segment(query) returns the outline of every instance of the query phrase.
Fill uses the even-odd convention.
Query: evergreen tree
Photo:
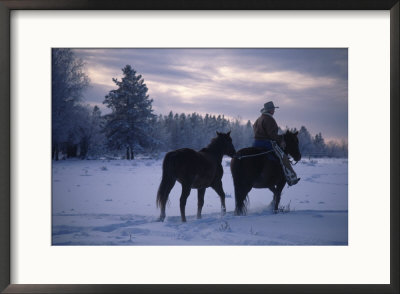
[[[230,124],[231,134],[232,141],[234,146],[236,150],[238,150],[244,147],[242,128],[242,127],[238,119],[235,120],[235,121]]]
[[[171,142],[174,150],[181,147],[180,141],[181,137],[180,139],[179,119],[179,115],[177,112],[173,117],[171,127]]]
[[[153,139],[153,144],[144,147],[141,151],[154,154],[160,152],[165,152],[181,148],[190,148],[198,150],[208,145],[211,138],[215,136],[215,131],[224,131],[231,130],[231,135],[235,148],[238,150],[252,145],[254,138],[253,130],[251,121],[247,121],[247,124],[242,124],[239,119],[231,120],[225,119],[223,115],[218,116],[207,114],[204,117],[196,113],[188,114],[180,113],[173,113],[172,111],[167,115],[153,116],[148,122],[148,133]],[[306,127],[302,126],[299,131],[298,135],[300,152],[305,156],[311,157],[312,156],[347,157],[347,142],[330,142],[326,143],[320,132],[314,136],[310,134]],[[298,129],[286,127],[286,129],[294,132]],[[280,128],[280,133],[285,133]]]
[[[243,137],[244,143],[243,145],[247,147],[248,146],[252,146],[252,145],[254,138],[254,133],[251,121],[249,119],[244,128],[244,132]]]
[[[104,120],[102,116],[101,117],[101,112],[98,106],[94,106],[89,118],[88,132],[86,137],[84,143],[87,143],[86,150],[86,154],[81,151],[81,157],[97,157],[103,154],[104,152],[105,138],[104,134],[102,130],[104,126]],[[81,150],[84,149],[82,145]]]
[[[200,149],[204,147],[206,143],[203,143],[207,140],[204,131],[204,125],[203,121],[202,116],[196,113],[192,113],[190,117],[189,118],[189,124],[188,128],[190,129],[189,133],[191,145],[191,148],[198,149]]]
[[[302,126],[299,131],[298,135],[299,143],[299,148],[301,153],[304,154],[311,154],[313,151],[313,141],[311,136],[309,132],[306,128],[307,127]]]
[[[90,119],[90,113],[89,108],[81,105],[76,105],[73,109],[71,128],[69,134],[67,145],[67,157],[75,157],[79,156],[82,160],[86,157],[89,145]]]
[[[174,115],[172,111],[171,110],[167,117],[166,115],[164,118],[164,127],[166,135],[166,142],[165,140],[167,150],[173,149],[172,148],[172,146],[174,146],[173,140],[176,139],[176,128],[174,120]]]
[[[123,75],[121,82],[113,77],[113,81],[118,88],[109,92],[105,97],[104,103],[112,110],[112,113],[106,116],[106,124],[104,129],[108,142],[108,146],[113,149],[126,149],[126,159],[134,159],[134,149],[139,151],[154,142],[149,135],[149,123],[153,117],[152,100],[147,93],[148,89],[141,75],[137,75],[135,70],[128,64],[122,69]]]
[[[76,113],[80,111],[79,106],[84,90],[89,86],[89,79],[84,70],[84,64],[82,60],[75,57],[74,53],[69,49],[59,49],[57,48],[52,50],[52,157],[58,161],[58,154],[61,148],[61,144],[72,144],[69,139],[77,139],[71,133],[76,126]]]
[[[321,132],[317,134],[316,134],[313,141],[314,146],[315,150],[316,153],[321,154],[325,152],[325,146],[326,148],[325,142],[322,136]]]
[[[150,131],[149,135],[153,140],[152,144],[146,149],[151,153],[157,153],[162,150],[165,149],[167,138],[163,122],[163,118],[161,114],[158,117],[154,115],[151,119],[150,122]]]

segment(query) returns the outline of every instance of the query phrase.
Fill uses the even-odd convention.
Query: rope
[[[255,154],[251,155],[247,155],[239,156],[235,155],[234,158],[236,158],[240,160],[240,159],[250,157],[254,157],[266,154],[273,152],[273,150],[268,150],[270,151]]]

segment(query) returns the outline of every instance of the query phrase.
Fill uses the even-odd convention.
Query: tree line
[[[102,115],[98,106],[91,107],[84,104],[84,91],[89,85],[90,81],[84,70],[84,63],[74,55],[70,49],[53,49],[52,54],[52,158],[56,160],[77,157],[82,159],[109,158],[119,158],[134,159],[136,154],[146,154],[153,155],[184,147],[195,149],[200,149],[206,146],[215,135],[216,131],[224,132],[231,131],[231,136],[236,149],[252,146],[253,138],[252,122],[248,121],[244,124],[238,119],[228,119],[223,115],[189,113],[170,113],[166,115],[154,115],[152,107],[153,100],[148,96],[148,89],[142,76],[135,71],[130,65],[126,65],[122,70],[123,75],[121,80],[113,79],[116,88],[105,95],[103,103],[112,111],[108,114]],[[330,142],[326,143],[320,132],[313,137],[303,125],[299,130],[299,138],[300,150],[304,155],[315,156],[347,157],[347,143],[343,142],[336,143]]]

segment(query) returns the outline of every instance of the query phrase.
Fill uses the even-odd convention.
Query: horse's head
[[[230,131],[227,133],[221,133],[217,131],[217,139],[220,143],[222,147],[223,150],[223,154],[232,157],[236,152],[232,142],[232,138],[230,136],[231,131]]]
[[[297,137],[298,133],[298,131],[297,131],[294,133],[288,131],[284,134],[284,138],[286,145],[285,149],[285,153],[286,153],[293,157],[293,159],[297,162],[301,160],[301,154],[299,148],[299,141]]]

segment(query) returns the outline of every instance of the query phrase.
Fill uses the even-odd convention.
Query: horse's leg
[[[274,212],[277,213],[278,211],[282,191],[286,183],[286,181],[283,177],[282,180],[275,186],[277,187],[272,190],[271,188],[272,192],[273,190],[274,196],[273,200],[274,204]]]
[[[219,181],[217,181],[211,186],[216,192],[219,196],[221,201],[221,214],[224,215],[226,214],[225,196],[225,193],[223,189],[222,182],[220,179]]]
[[[274,213],[278,213],[279,205],[281,196],[281,192],[276,191],[274,194],[274,200],[273,198],[274,208]]]
[[[182,191],[180,199],[180,209],[182,222],[186,222],[185,210],[186,202],[191,190],[191,186],[190,184],[182,183]]]
[[[201,216],[202,208],[204,204],[204,197],[206,189],[207,188],[200,188],[202,189],[198,189],[198,204],[197,219],[201,219]]]
[[[272,209],[274,213],[277,213],[278,211],[278,207],[280,200],[280,195],[278,191],[276,186],[275,185],[271,187],[267,187],[273,192],[273,198],[270,205],[272,205]]]

